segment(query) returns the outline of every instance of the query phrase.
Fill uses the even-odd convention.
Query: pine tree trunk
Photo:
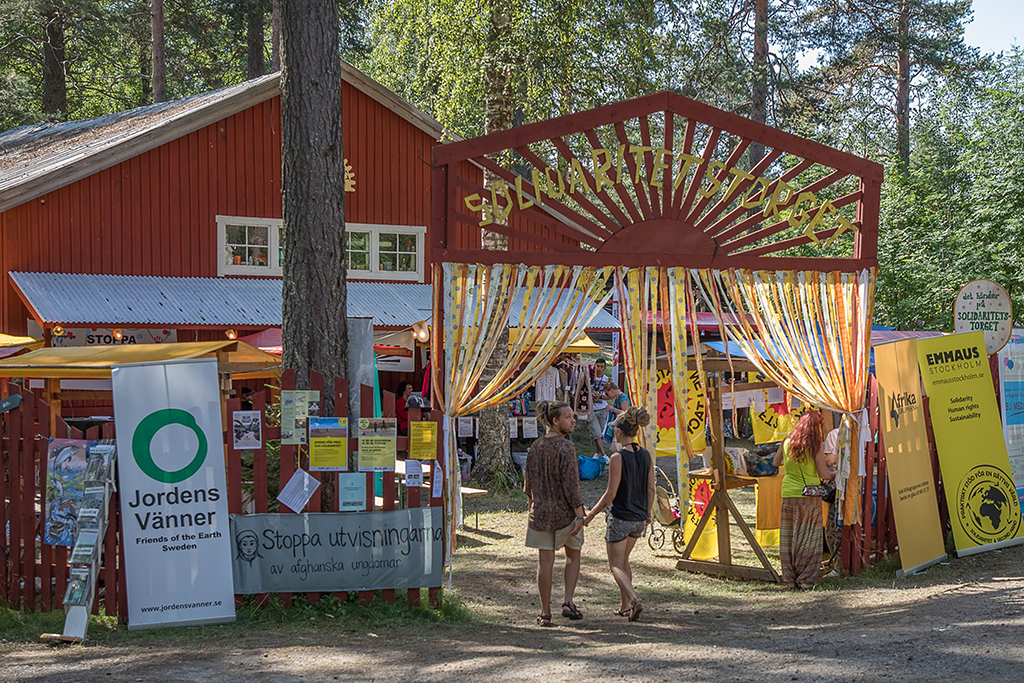
[[[65,38],[62,8],[56,2],[45,6],[43,17],[44,22],[43,65],[43,89],[42,98],[43,112],[53,119],[67,120],[67,87],[65,67]]]
[[[264,75],[264,13],[261,0],[250,0],[247,16],[247,43],[246,47],[247,57],[247,79],[253,79]]]
[[[897,124],[897,153],[900,167],[904,172],[909,168],[910,154],[910,51],[909,0],[901,0],[897,21],[898,25],[896,114]]]
[[[164,0],[151,0],[152,81],[152,94],[154,103],[166,101],[166,64],[164,26]]]
[[[338,35],[338,9],[335,0],[290,0],[281,7],[282,49],[282,115],[284,246],[283,281],[283,365],[296,371],[297,388],[308,387],[308,371],[317,370],[328,378],[346,375],[347,340],[346,315],[346,273],[344,263],[344,180],[341,95],[342,87]],[[333,396],[322,395],[321,415],[334,415]]]
[[[768,36],[768,10],[769,0],[754,0],[754,39],[751,90],[751,101],[750,118],[759,123],[766,124],[768,74],[768,57],[769,53]],[[752,169],[764,156],[765,150],[763,145],[757,142],[752,142],[749,148],[749,164]]]
[[[489,29],[486,52],[484,59],[485,89],[485,133],[508,129],[511,125],[513,111],[511,94],[509,90],[509,74],[512,66],[509,62],[507,48],[511,41],[509,16],[502,0],[491,0],[489,8]],[[486,488],[494,488],[509,480],[508,475],[511,471],[510,440],[508,422],[509,411],[507,405],[503,403],[480,412],[477,457],[472,476],[474,482]],[[500,335],[495,351],[489,360],[480,380],[481,387],[504,365],[508,356],[508,332],[507,327]],[[481,236],[483,249],[507,250],[507,238],[504,234],[483,230]],[[485,176],[485,186],[489,187],[496,179],[489,171]],[[507,159],[495,158],[496,163],[508,163]]]
[[[272,60],[271,67],[273,72],[280,71],[281,67],[280,46],[281,19],[280,14],[280,0],[273,0],[271,14],[272,38]]]

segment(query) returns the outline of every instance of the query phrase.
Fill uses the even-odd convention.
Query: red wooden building
[[[275,74],[182,100],[151,105],[90,120],[21,127],[0,134],[0,332],[44,336],[50,344],[70,345],[219,339],[231,329],[240,336],[281,325],[280,286],[268,281],[241,283],[237,279],[281,277],[281,141],[279,76]],[[378,333],[407,331],[414,323],[430,318],[429,270],[430,150],[445,136],[438,123],[351,66],[343,63],[343,138],[346,167],[346,210],[350,317],[373,317]],[[523,223],[524,238],[509,245],[518,250],[540,249],[553,231]],[[465,248],[480,246],[480,228],[465,226],[458,239]],[[415,372],[421,368],[417,358],[395,368]],[[467,174],[482,179],[480,168],[465,164]]]

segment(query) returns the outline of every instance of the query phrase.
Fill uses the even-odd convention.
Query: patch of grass
[[[0,638],[13,642],[24,642],[37,641],[42,633],[59,633],[63,631],[64,619],[64,611],[45,613],[30,613],[12,609],[0,604]]]
[[[366,631],[371,629],[410,630],[431,626],[465,624],[474,617],[457,596],[443,595],[440,606],[429,605],[425,590],[422,595],[424,602],[419,606],[410,605],[401,597],[393,603],[385,603],[378,598],[369,606],[360,605],[354,595],[346,602],[333,596],[322,597],[317,603],[307,604],[303,594],[294,594],[292,607],[287,607],[274,597],[259,607],[254,597],[248,597],[236,611],[236,619],[233,623],[190,627],[130,631],[113,616],[91,616],[87,642],[109,644],[133,642],[209,640],[244,636],[255,633],[278,634],[320,633],[324,630],[349,630]],[[0,636],[10,642],[38,642],[41,633],[59,633],[63,631],[64,614],[61,610],[47,613],[18,611],[0,605]]]

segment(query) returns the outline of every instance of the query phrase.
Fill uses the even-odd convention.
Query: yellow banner
[[[671,372],[666,369],[657,372],[658,407],[657,428],[657,456],[675,456],[678,452],[685,453],[685,447],[677,441],[675,422],[674,401]],[[704,391],[704,384],[698,370],[687,371],[687,380],[686,427],[687,435],[694,453],[702,453],[706,448],[706,429],[707,403]]]
[[[806,410],[806,406],[802,406],[798,409],[791,409],[788,414],[778,414],[774,405],[766,405],[765,411],[761,412],[751,411],[755,444],[775,443],[783,440],[789,436],[799,418]]]
[[[875,364],[879,390],[879,411],[884,439],[889,486],[900,551],[900,559],[904,574],[917,571],[945,558],[944,533],[940,522],[936,490],[931,463],[921,394],[916,339],[908,339],[875,346]]]
[[[929,398],[929,407],[957,554],[964,555],[1006,545],[1022,537],[1021,511],[1012,476],[982,332],[967,333],[919,340],[917,344],[918,360],[925,390]]]
[[[688,544],[713,494],[710,480],[702,478],[689,478],[689,501],[686,505],[686,512],[684,524],[684,542]],[[689,559],[700,560],[709,560],[718,556],[718,547],[716,517],[716,512],[712,509],[711,516]]]

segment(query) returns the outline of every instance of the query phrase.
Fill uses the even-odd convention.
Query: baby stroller
[[[652,532],[648,537],[648,544],[652,550],[660,550],[664,547],[666,540],[666,529],[672,529],[672,542],[677,551],[682,551],[685,547],[681,524],[681,518],[678,505],[679,501],[671,481],[661,468],[655,467],[656,475],[660,475],[667,485],[668,489],[661,486],[656,486],[656,493],[653,508]],[[655,522],[661,526],[656,526]]]

